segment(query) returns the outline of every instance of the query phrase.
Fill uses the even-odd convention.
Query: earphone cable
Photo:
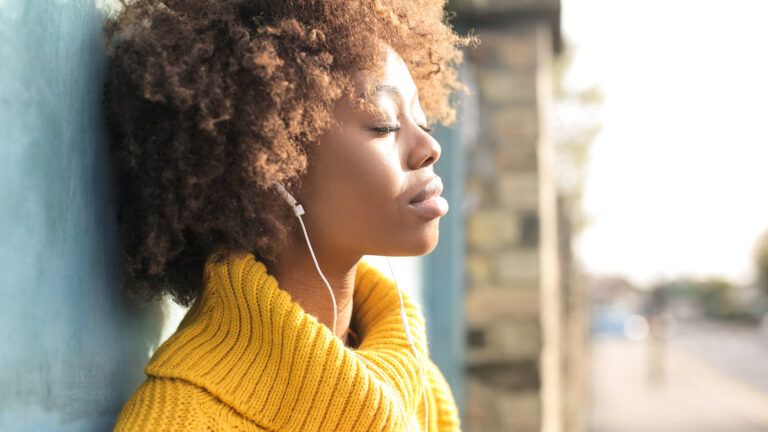
[[[319,265],[309,239],[306,228],[300,215],[297,214],[302,230],[310,252],[312,259],[317,270],[328,290],[330,294],[333,305],[333,332],[335,336],[337,318],[337,306],[335,296],[331,287],[328,281],[320,269]]]
[[[405,312],[404,304],[401,290],[398,283],[389,257],[387,255],[386,260],[394,282],[397,288],[400,304],[400,310],[401,316],[406,332],[409,345],[414,356],[419,366],[419,373],[422,383],[422,390],[425,413],[425,424],[424,431],[428,431],[429,408],[428,404],[426,388],[426,378],[425,367],[421,358],[416,351],[410,331],[410,329]]]

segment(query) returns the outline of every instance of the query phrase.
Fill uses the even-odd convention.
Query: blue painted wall
[[[435,136],[442,146],[441,158],[436,165],[436,172],[443,179],[444,187],[443,195],[449,202],[450,210],[440,221],[440,236],[437,248],[423,259],[423,282],[422,295],[430,347],[430,355],[450,384],[463,418],[464,371],[465,367],[464,273],[464,253],[465,249],[463,204],[464,184],[464,150],[462,145],[459,124],[450,129],[437,128]]]
[[[103,15],[95,1],[0,0],[0,431],[101,431],[110,429],[121,406],[144,377],[141,369],[159,339],[162,313],[158,304],[141,309],[129,306],[118,291],[117,234],[106,137],[99,105],[106,61],[100,38]]]
[[[443,178],[445,196],[451,207],[447,215],[440,219],[440,236],[437,248],[423,259],[422,295],[426,318],[431,357],[442,371],[451,387],[464,422],[465,406],[464,402],[466,357],[466,327],[464,315],[465,284],[465,224],[467,203],[465,199],[466,155],[476,136],[477,116],[476,88],[471,70],[464,63],[459,69],[461,81],[469,86],[469,95],[456,94],[457,121],[451,128],[437,127],[434,135],[441,144],[442,153],[435,170]]]

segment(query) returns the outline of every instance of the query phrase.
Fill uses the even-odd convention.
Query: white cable
[[[303,208],[299,205],[293,208],[296,209],[301,209],[299,214],[299,210],[294,210],[296,213],[298,218],[308,247],[315,266],[319,274],[327,288],[330,294],[333,305],[333,324],[332,331],[335,335],[336,330],[337,316],[337,306],[335,296],[331,287],[329,283],[324,275],[320,269],[319,265],[310,242],[309,237],[307,233],[306,228],[300,215],[303,214]]]
[[[401,290],[398,283],[392,266],[389,258],[387,255],[386,260],[392,276],[393,280],[397,289],[400,303],[400,308],[401,318],[405,328],[408,342],[415,359],[417,360],[420,375],[422,383],[422,391],[425,410],[425,423],[424,432],[428,431],[429,408],[428,404],[426,388],[426,376],[423,363],[415,348],[405,312],[404,304]]]

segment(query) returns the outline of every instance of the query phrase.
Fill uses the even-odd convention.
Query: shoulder
[[[141,431],[156,430],[179,431],[186,430],[190,431],[203,430],[199,427],[195,428],[201,419],[197,407],[198,390],[194,386],[182,380],[148,377],[136,390],[122,408],[118,416],[114,429],[116,431]]]
[[[429,385],[428,394],[430,423],[436,426],[436,430],[445,431],[457,432],[461,430],[460,419],[457,405],[451,388],[444,376],[436,364],[429,358],[425,365],[427,378]]]
[[[165,431],[169,432],[222,431],[232,430],[261,432],[266,430],[242,417],[230,407],[204,389],[181,379],[154,377],[150,376],[139,386],[123,406],[118,416],[113,430],[121,432]]]

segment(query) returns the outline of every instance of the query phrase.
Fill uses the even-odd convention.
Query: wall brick
[[[538,118],[535,110],[522,107],[515,107],[497,110],[491,114],[491,129],[502,145],[510,141],[524,139],[528,142],[535,143],[534,139],[538,134]]]
[[[491,148],[478,148],[471,156],[468,165],[469,171],[473,174],[473,178],[487,182],[493,181],[498,175],[498,171],[494,153]]]
[[[467,52],[467,57],[470,61],[484,65],[512,71],[534,71],[537,64],[536,44],[527,28],[518,28],[516,32],[487,31],[482,34],[482,43],[478,46]],[[520,27],[529,27],[524,25]]]
[[[498,388],[484,380],[476,378],[468,378],[467,385],[468,404],[466,419],[466,429],[474,431],[534,432],[539,432],[541,409],[538,393],[534,391],[517,392],[513,393],[507,392],[499,393]]]
[[[524,320],[526,321],[499,321],[490,326],[480,327],[484,333],[485,345],[469,349],[467,360],[469,365],[497,364],[503,362],[512,362],[537,358],[541,348],[541,330],[538,321]],[[468,327],[468,331],[473,331],[474,327]]]
[[[537,56],[535,44],[529,38],[521,37],[506,37],[495,47],[498,51],[497,58],[500,65],[505,66],[513,70],[522,71],[535,70]]]
[[[517,361],[506,361],[502,363],[492,364],[483,364],[470,368],[474,377],[481,381],[489,387],[501,392],[523,392],[538,389],[540,385],[539,376],[539,362],[537,358],[533,358]]]
[[[495,189],[489,185],[490,181],[476,176],[466,180],[465,186],[464,204],[470,206],[470,211],[473,215],[475,209],[484,207],[487,208],[495,205],[496,197]]]
[[[467,277],[468,275],[472,287],[489,283],[494,277],[494,269],[492,259],[484,254],[472,253],[467,255],[465,262]]]
[[[501,70],[480,70],[478,73],[478,85],[482,102],[496,106],[504,104],[529,106],[535,105],[536,97],[535,76],[533,72],[512,72],[508,70],[499,69]]]
[[[491,326],[502,320],[528,319],[532,320],[538,317],[540,305],[539,298],[539,291],[535,289],[516,289],[512,287],[484,286],[474,288],[466,293],[465,314],[468,326],[473,327]]]
[[[537,164],[537,157],[536,138],[532,136],[518,136],[514,137],[496,137],[496,154],[494,159],[496,164],[496,171],[501,172],[535,172]]]
[[[497,431],[500,421],[494,405],[497,398],[498,390],[490,386],[472,375],[468,375],[466,382],[466,399],[467,403],[464,429],[471,431]]]
[[[521,225],[521,245],[525,247],[537,247],[540,239],[540,219],[537,211],[534,210],[520,211]]]
[[[475,212],[469,216],[467,237],[468,243],[471,247],[481,250],[496,250],[504,246],[515,243],[519,240],[519,221],[516,215],[513,213],[497,210],[482,209]]]
[[[539,192],[538,175],[534,172],[510,172],[501,175],[498,181],[497,194],[498,192],[497,201],[503,208],[510,209],[521,209],[537,211],[539,200]]]
[[[496,254],[496,274],[498,283],[504,285],[520,289],[529,288],[538,289],[538,283],[540,275],[539,270],[539,254],[537,249],[533,248],[519,248],[509,250]]]
[[[522,393],[500,393],[497,403],[500,424],[499,431],[520,432],[539,432],[541,425],[540,419],[541,415],[541,403],[539,394],[535,390]]]

